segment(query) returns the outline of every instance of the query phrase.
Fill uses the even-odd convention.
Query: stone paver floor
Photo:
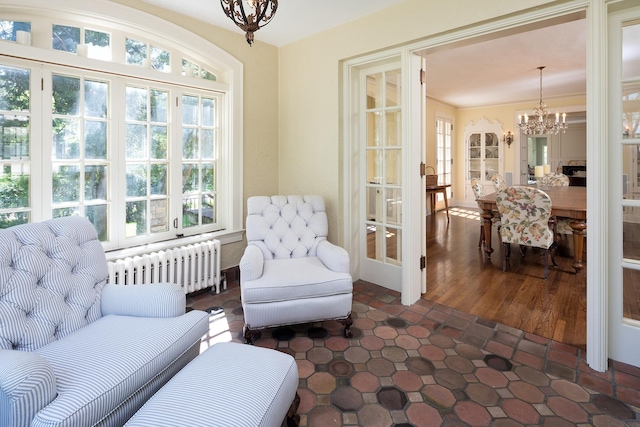
[[[298,362],[301,426],[318,427],[345,426],[377,427],[434,426],[448,425],[453,426],[640,426],[640,369],[616,362],[604,373],[593,371],[586,364],[582,350],[475,317],[422,299],[411,306],[401,306],[398,293],[359,280],[354,286],[352,339],[342,337],[342,324],[332,321],[265,330],[255,344],[291,354]],[[218,295],[206,292],[188,296],[188,307],[211,311],[211,328],[203,349],[219,341],[242,341],[243,317],[238,283],[233,283]]]

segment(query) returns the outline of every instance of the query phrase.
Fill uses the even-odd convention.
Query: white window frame
[[[210,42],[185,29],[151,15],[103,0],[92,0],[91,11],[87,11],[83,3],[75,0],[61,0],[54,5],[40,0],[11,0],[4,3],[0,19],[32,22],[32,45],[28,46],[2,41],[1,61],[9,66],[13,57],[45,64],[56,64],[118,75],[128,75],[145,79],[162,79],[163,83],[184,87],[187,93],[190,87],[224,93],[218,108],[222,109],[220,138],[222,142],[220,152],[226,166],[218,177],[219,198],[219,218],[225,222],[221,231],[200,233],[181,239],[186,243],[218,237],[223,244],[241,240],[243,223],[242,168],[242,121],[243,67],[241,62]],[[110,32],[113,51],[112,60],[108,62],[53,50],[51,46],[50,30],[52,23],[90,28]],[[124,54],[117,54],[126,36],[131,36],[171,51],[171,74],[125,64]],[[181,76],[183,58],[196,62],[218,76],[216,81],[190,78]],[[120,256],[122,252],[129,254],[176,244],[175,237],[170,243],[136,242],[145,248],[132,248],[114,253],[113,257]],[[46,211],[43,206],[38,207],[36,201],[39,197],[34,197],[32,221],[45,220],[41,212]],[[126,246],[116,242],[104,242],[105,250],[121,250]],[[33,165],[45,164],[47,155],[32,157]],[[32,147],[40,143],[34,140],[42,130],[32,130]],[[112,173],[123,173],[114,157]],[[35,29],[49,27],[46,37]],[[171,94],[171,103],[175,102],[175,95]]]

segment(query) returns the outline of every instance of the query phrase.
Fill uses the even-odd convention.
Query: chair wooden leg
[[[254,340],[260,335],[260,331],[258,330],[251,330],[245,323],[243,330],[243,335],[246,342],[245,343],[250,345],[254,345]]]
[[[544,277],[545,281],[548,277],[549,263],[549,251],[548,249],[544,251]]]
[[[483,245],[484,241],[484,224],[481,223],[480,228],[480,234],[478,246],[480,249]]]
[[[353,320],[351,318],[351,313],[349,313],[349,314],[346,318],[338,320],[344,325],[344,337],[347,338],[351,338],[353,335],[350,329],[351,325],[353,324]]]
[[[297,413],[300,402],[300,397],[297,392],[286,416],[286,423],[287,427],[299,427],[300,417]]]
[[[508,256],[508,252],[510,252],[510,244],[508,243],[504,243],[503,241],[503,248],[502,252],[503,254],[502,271],[505,272],[506,272],[506,268]]]
[[[557,242],[555,242],[551,245],[550,249],[551,253],[551,257],[552,265],[555,267],[559,266],[558,265],[555,259],[555,254],[558,246]]]

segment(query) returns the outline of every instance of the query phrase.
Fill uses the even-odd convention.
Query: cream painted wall
[[[324,196],[327,203],[329,222],[329,240],[339,244],[345,243],[342,235],[343,207],[339,205],[341,199],[343,180],[341,173],[343,142],[341,136],[341,61],[391,47],[413,42],[436,34],[552,2],[548,0],[487,0],[480,2],[469,0],[428,1],[422,0],[406,0],[397,5],[280,48],[280,103],[279,190],[283,193],[315,193]]]
[[[152,6],[139,0],[111,0],[111,1],[150,13],[182,27],[186,28],[215,44],[242,62],[244,66],[244,143],[243,164],[244,168],[243,185],[244,200],[251,195],[270,195],[278,193],[278,179],[279,171],[278,142],[279,138],[278,123],[278,49],[271,45],[259,42],[259,36],[253,46],[248,45],[241,31],[231,32],[182,15]],[[221,268],[224,269],[238,265],[247,241],[224,245],[221,251]]]
[[[458,109],[456,117],[455,151],[454,172],[455,176],[453,188],[456,199],[463,200],[465,193],[465,172],[464,161],[465,151],[464,128],[472,122],[476,122],[483,117],[493,122],[497,121],[501,123],[505,132],[510,130],[515,134],[519,134],[515,129],[515,120],[517,120],[517,111],[531,111],[537,100],[532,101],[523,103],[473,108]],[[584,96],[552,99],[544,99],[547,104],[552,111],[557,107],[569,107],[584,106],[587,100]],[[504,172],[515,172],[515,162],[519,136],[517,135],[511,147],[505,147],[503,151],[504,155]],[[514,173],[514,183],[516,178]]]

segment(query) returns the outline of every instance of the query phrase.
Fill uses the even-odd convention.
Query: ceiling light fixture
[[[278,0],[220,0],[224,13],[240,28],[246,32],[246,39],[249,45],[252,45],[254,38],[254,32],[268,24],[274,16],[278,5]],[[248,13],[244,12],[246,7],[247,9]]]
[[[540,97],[538,105],[533,110],[533,116],[529,117],[527,114],[518,116],[518,127],[524,134],[531,135],[557,134],[561,131],[564,133],[567,127],[566,120],[566,113],[555,113],[555,119],[548,117],[548,107],[544,102],[542,96],[542,70],[546,67],[544,66],[537,67],[540,71]]]

